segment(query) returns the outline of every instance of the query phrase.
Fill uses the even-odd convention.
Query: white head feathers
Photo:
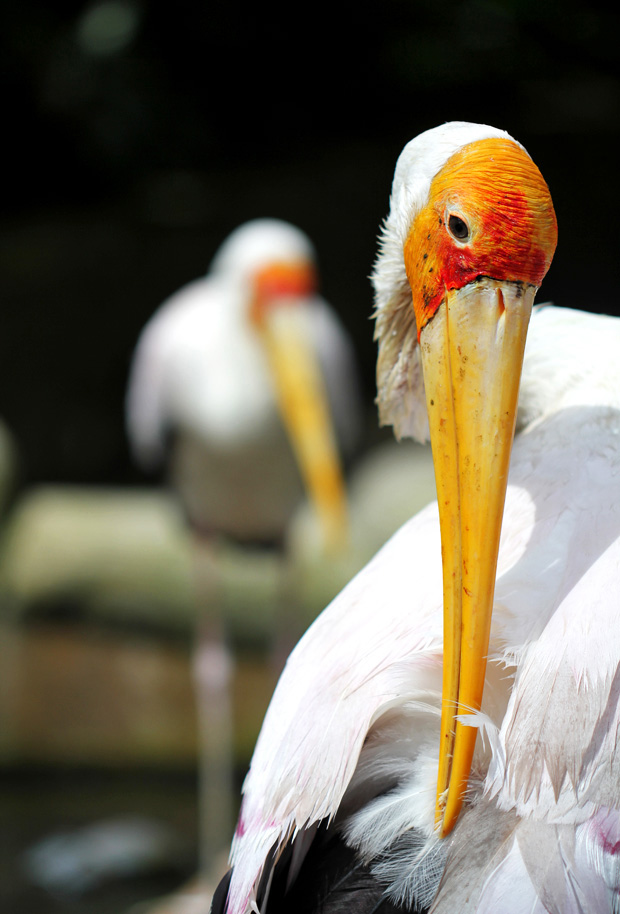
[[[422,372],[417,344],[417,332],[411,300],[411,291],[405,270],[403,247],[413,220],[428,200],[432,180],[452,155],[464,146],[476,141],[494,137],[512,139],[506,132],[489,126],[459,122],[451,122],[421,133],[405,146],[397,161],[390,200],[390,210],[383,226],[379,242],[379,253],[374,266],[372,280],[375,293],[375,338],[379,344],[377,367],[377,402],[381,424],[392,424],[396,437],[413,437],[421,441],[428,440],[428,422],[424,400]]]
[[[275,219],[256,219],[243,224],[233,231],[222,244],[214,256],[209,271],[211,275],[226,275],[228,281],[232,278],[237,278],[241,282],[246,283],[258,269],[272,262],[295,261],[315,262],[315,252],[310,240],[301,230],[286,222]]]

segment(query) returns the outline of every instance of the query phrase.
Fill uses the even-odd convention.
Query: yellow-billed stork
[[[226,621],[219,610],[217,543],[228,541],[254,550],[258,547],[283,549],[285,530],[306,491],[315,507],[327,550],[343,546],[347,533],[346,501],[340,455],[352,452],[359,432],[360,406],[353,347],[337,315],[318,292],[315,248],[300,229],[278,219],[255,219],[238,227],[221,245],[206,276],[189,283],[163,303],[141,331],[131,366],[126,402],[127,430],[136,460],[147,470],[164,465],[194,533],[200,630],[194,659],[201,730],[203,867],[208,869],[232,826],[230,699],[231,658],[223,636]]]
[[[170,459],[172,480],[192,525],[200,532],[222,534],[248,543],[279,543],[305,489],[311,493],[328,541],[339,540],[347,523],[338,445],[349,452],[359,431],[359,407],[352,346],[336,314],[318,293],[315,251],[306,235],[294,226],[276,219],[255,219],[237,228],[220,247],[206,276],[189,283],[163,303],[141,332],[132,363],[127,396],[127,429],[136,460],[147,469]]]
[[[232,871],[217,891],[212,909],[230,914],[323,911],[543,914],[620,912],[620,320],[547,306],[531,307],[555,251],[557,228],[551,197],[541,174],[523,147],[500,129],[458,122],[427,131],[408,143],[399,158],[374,273],[380,417],[401,436],[431,437],[439,501],[407,522],[316,620],[290,657],[268,710],[247,779],[231,857]]]

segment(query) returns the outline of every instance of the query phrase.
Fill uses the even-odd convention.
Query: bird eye
[[[469,229],[467,223],[460,217],[454,214],[450,214],[448,220],[448,227],[452,235],[459,241],[467,241],[469,237]]]

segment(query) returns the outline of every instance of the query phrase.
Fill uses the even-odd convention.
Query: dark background
[[[479,120],[505,128],[525,144],[546,177],[554,196],[560,228],[559,251],[540,295],[559,304],[618,313],[616,266],[620,105],[617,8],[562,0],[386,0],[371,4],[240,5],[233,2],[39,2],[22,0],[1,6],[0,35],[4,168],[1,255],[0,412],[16,435],[21,450],[22,484],[43,481],[121,483],[141,481],[128,456],[121,407],[131,352],[141,326],[165,296],[206,270],[216,246],[236,224],[262,214],[283,217],[306,229],[318,248],[324,294],[337,307],[357,344],[369,407],[374,393],[370,274],[379,224],[386,213],[394,163],[401,148],[415,133],[449,119]]]

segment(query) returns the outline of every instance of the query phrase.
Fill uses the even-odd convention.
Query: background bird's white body
[[[279,219],[247,222],[230,235],[215,256],[208,275],[185,286],[162,305],[143,330],[134,355],[127,397],[127,426],[135,456],[146,468],[155,468],[166,460],[171,483],[194,530],[195,584],[200,632],[194,661],[201,737],[201,866],[206,873],[216,864],[218,855],[228,844],[233,821],[232,660],[223,638],[228,626],[225,561],[221,558],[226,542],[237,541],[240,556],[254,546],[283,547],[286,529],[305,493],[299,463],[323,460],[322,480],[332,483],[329,519],[345,522],[344,497],[333,424],[345,452],[353,450],[358,432],[359,396],[352,347],[336,315],[314,289],[314,251],[305,234]],[[315,400],[300,401],[284,382],[294,382],[295,371],[314,369]],[[274,324],[289,365],[284,381],[278,377],[272,336]],[[308,435],[295,449],[291,439],[308,425],[311,432],[322,418],[327,440]],[[245,616],[257,613],[256,601],[249,601]],[[326,392],[333,419],[321,407]],[[297,428],[284,429],[292,414],[297,420]],[[268,292],[261,286],[267,270]],[[315,479],[307,464],[306,477]]]
[[[301,478],[277,406],[273,382],[263,347],[250,318],[252,272],[267,259],[313,259],[313,251],[306,237],[292,226],[269,220],[258,220],[242,227],[230,236],[216,256],[207,277],[193,281],[169,298],[148,322],[137,345],[127,399],[127,423],[135,456],[146,467],[162,463],[169,435],[173,435],[172,476],[190,518],[198,527],[246,539],[266,540],[279,538],[302,496]],[[310,295],[288,318],[299,323],[318,351],[334,418],[345,451],[351,451],[358,433],[359,400],[352,347],[335,313],[319,295]]]
[[[478,744],[470,806],[443,848],[449,861],[433,911],[546,911],[617,911],[620,900],[620,751],[620,625],[620,321],[546,306],[536,310],[531,321],[520,398],[519,429],[513,451],[501,542],[483,713],[471,721],[485,732],[486,748]],[[291,655],[267,715],[244,790],[240,823],[232,854],[231,912],[246,911],[269,850],[324,818],[346,819],[349,838],[370,859],[390,849],[382,874],[397,896],[429,900],[420,885],[432,835],[441,688],[442,636],[441,558],[437,507],[433,504],[407,523],[320,616]],[[460,858],[476,841],[481,845],[473,866]]]

